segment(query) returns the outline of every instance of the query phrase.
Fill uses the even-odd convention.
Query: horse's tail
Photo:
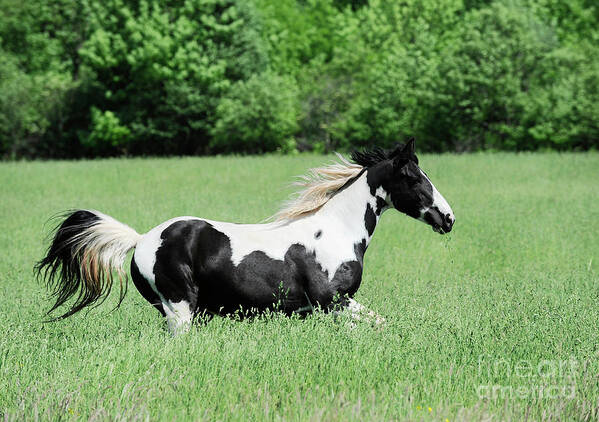
[[[100,212],[91,210],[74,210],[61,215],[62,222],[53,230],[53,239],[44,258],[36,264],[34,270],[38,278],[44,281],[57,300],[48,313],[49,314],[75,295],[76,299],[68,311],[54,320],[65,318],[96,302],[101,303],[106,299],[112,287],[116,273],[120,286],[120,296],[117,308],[121,303],[126,292],[126,277],[123,267],[126,254],[135,247],[142,236],[128,226]]]

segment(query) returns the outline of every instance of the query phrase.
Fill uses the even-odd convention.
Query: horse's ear
[[[415,151],[415,138],[413,137],[411,137],[406,144],[402,152],[403,152],[409,155],[409,156],[413,156]]]

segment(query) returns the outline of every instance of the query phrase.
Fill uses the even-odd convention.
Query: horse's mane
[[[365,168],[376,164],[388,158],[389,152],[377,147],[370,150],[360,152],[356,151],[352,152],[351,157],[352,162],[336,152],[338,161],[322,167],[310,169],[306,175],[300,177],[293,185],[300,187],[293,198],[285,203],[281,209],[272,218],[276,221],[282,221],[300,218],[314,213],[330,200],[336,192],[352,179],[359,175]]]

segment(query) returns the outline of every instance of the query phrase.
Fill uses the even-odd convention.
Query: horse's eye
[[[411,183],[415,183],[419,180],[419,176],[408,170],[405,170],[400,173],[402,178],[406,180]]]
[[[413,186],[418,183],[419,180],[420,179],[414,176],[411,176],[407,178],[407,181],[409,186]]]

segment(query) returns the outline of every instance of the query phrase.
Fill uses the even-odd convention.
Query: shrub
[[[593,130],[576,109],[576,100],[571,94],[578,93],[587,101],[599,100],[596,89],[592,92],[581,84],[582,68],[592,69],[598,57],[590,47],[591,56],[587,59],[576,50],[561,47],[554,27],[544,23],[528,9],[516,5],[510,7],[496,2],[489,7],[471,12],[465,19],[466,24],[454,31],[440,57],[438,83],[434,85],[435,96],[427,109],[437,111],[438,117],[429,120],[428,127],[437,126],[448,140],[447,149],[477,149],[494,148],[523,150],[549,147],[564,148],[580,144],[573,127],[586,131]],[[561,123],[567,127],[557,127]]]
[[[597,110],[598,94],[597,87],[599,56],[597,47],[588,44],[584,55],[582,49],[562,45],[554,27],[541,21],[530,9],[517,4],[494,3],[488,6],[466,12],[460,24],[440,38],[432,37],[430,32],[414,33],[413,43],[406,47],[399,38],[386,40],[384,57],[378,57],[368,66],[362,66],[360,72],[354,76],[354,95],[347,108],[332,127],[331,132],[343,144],[358,146],[373,143],[388,145],[411,134],[418,136],[420,148],[432,151],[454,150],[461,151],[493,148],[521,150],[544,148],[588,148],[599,143],[599,134],[591,116]]]
[[[131,131],[127,127],[122,125],[118,117],[113,112],[108,110],[103,112],[95,107],[91,109],[91,130],[89,134],[83,141],[84,145],[95,155],[102,155],[115,149],[123,152],[127,152],[127,147],[131,139]]]
[[[32,156],[61,157],[132,154],[204,154],[218,152],[248,152],[346,149],[375,145],[388,146],[411,135],[418,137],[419,148],[428,151],[463,151],[483,149],[532,150],[542,148],[582,150],[599,147],[599,5],[594,0],[405,0],[401,1],[369,0],[85,0],[0,0],[0,154],[4,157]]]
[[[216,110],[216,122],[212,131],[212,140],[210,146],[213,152],[237,152],[255,153],[271,151],[282,148],[287,148],[289,138],[295,133],[298,127],[297,122],[298,107],[297,98],[297,88],[293,78],[279,76],[271,72],[267,72],[252,77],[247,81],[240,81],[233,85],[229,92],[220,102]]]
[[[251,7],[228,0],[186,0],[174,8],[155,2],[140,2],[138,7],[131,7],[119,0],[94,5],[96,18],[91,25],[95,29],[81,50],[82,66],[90,92],[96,92],[97,96],[91,99],[90,107],[111,110],[122,124],[131,130],[131,149],[134,153],[177,154],[206,152],[213,115],[220,99],[235,81],[262,70],[266,64],[266,56],[252,21]]]
[[[66,95],[73,85],[69,75],[53,71],[39,74],[28,74],[21,70],[18,64],[18,60],[13,55],[0,50],[0,113],[0,156],[13,158],[21,156],[34,156],[40,153],[44,146],[42,141],[52,123],[62,114]]]

